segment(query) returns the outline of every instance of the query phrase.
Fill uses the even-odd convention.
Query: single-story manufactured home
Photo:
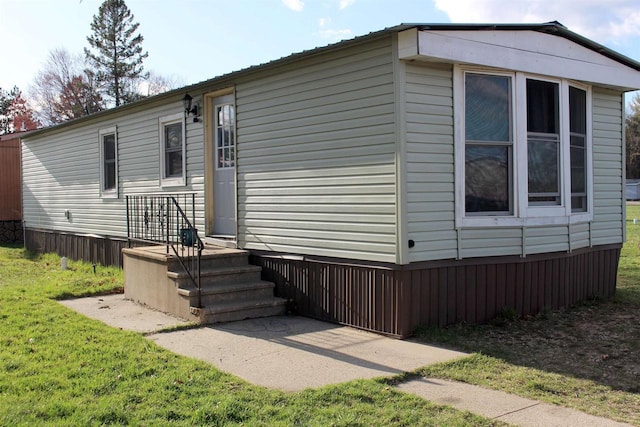
[[[416,326],[487,321],[508,308],[525,317],[544,309],[566,307],[593,296],[610,297],[615,291],[618,260],[625,235],[624,93],[640,88],[640,64],[554,22],[541,24],[406,24],[269,62],[36,132],[25,138],[22,145],[25,246],[119,266],[137,226],[151,234],[150,222],[168,222],[165,203],[152,197],[172,194],[193,225],[179,230],[184,244],[196,228],[205,244],[248,250],[251,263],[262,268],[261,279],[275,283],[275,295],[287,300],[291,309],[308,316],[401,337],[409,336]]]

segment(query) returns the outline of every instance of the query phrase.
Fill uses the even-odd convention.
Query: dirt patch
[[[564,311],[548,313],[524,320],[495,322],[495,324],[470,327],[459,325],[452,327],[444,340],[450,345],[471,352],[478,352],[497,357],[514,364],[595,381],[621,391],[640,394],[640,311],[637,306],[613,301],[597,301]]]

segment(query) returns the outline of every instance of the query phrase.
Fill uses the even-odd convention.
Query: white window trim
[[[184,113],[177,113],[165,116],[159,118],[159,127],[158,127],[160,151],[159,165],[160,177],[160,187],[181,187],[186,185],[186,123]],[[165,162],[165,137],[164,126],[180,122],[182,126],[182,177],[166,177]]]
[[[592,113],[592,90],[589,86],[564,79],[552,78],[527,73],[454,65],[453,85],[454,93],[455,176],[456,188],[455,200],[456,216],[456,228],[475,227],[491,227],[561,225],[593,221],[593,196]],[[513,118],[512,129],[514,133],[512,178],[513,182],[513,215],[465,216],[465,137],[464,133],[465,101],[465,72],[512,77],[512,110]],[[561,206],[528,206],[528,165],[526,144],[527,138],[525,101],[526,97],[526,78],[555,82],[560,85],[561,157]],[[570,155],[569,132],[569,108],[568,91],[569,85],[587,91],[587,158],[586,162],[587,176],[587,212],[571,213],[571,199],[570,168],[567,163]]]
[[[99,180],[100,198],[119,198],[119,172],[118,149],[118,137],[116,125],[111,127],[102,129],[99,130],[99,150],[100,172]],[[104,187],[105,174],[104,165],[104,146],[103,137],[110,134],[114,134],[115,162],[115,186],[113,189],[105,190]]]

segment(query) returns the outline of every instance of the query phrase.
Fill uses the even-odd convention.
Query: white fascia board
[[[626,91],[640,89],[640,72],[605,56],[562,37],[531,31],[502,30],[498,31],[419,31],[412,29],[399,34],[399,59],[432,61],[436,60],[456,63],[477,65],[563,78],[619,88]]]

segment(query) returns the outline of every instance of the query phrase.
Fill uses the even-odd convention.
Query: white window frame
[[[176,114],[168,115],[159,118],[159,125],[158,130],[159,134],[160,156],[159,162],[160,178],[160,187],[171,187],[186,186],[186,121],[183,113],[178,113]],[[165,154],[165,127],[180,122],[182,130],[181,139],[182,137],[182,174],[178,177],[167,177]]]
[[[592,149],[592,90],[590,86],[564,79],[554,78],[528,73],[455,65],[453,78],[454,90],[454,113],[456,202],[456,227],[486,227],[556,225],[591,221],[593,217],[593,172]],[[513,215],[493,215],[465,214],[465,83],[465,73],[483,74],[512,77],[512,125],[514,142],[512,152],[513,159],[512,182]],[[559,84],[560,134],[560,157],[561,201],[560,205],[541,206],[530,206],[528,199],[527,119],[526,104],[526,79],[544,80]],[[569,86],[586,91],[587,133],[586,137],[587,211],[571,213],[571,207],[570,131],[569,122]]]
[[[99,135],[99,149],[100,171],[99,183],[100,193],[100,197],[105,198],[119,198],[119,173],[118,150],[118,142],[117,127],[113,126],[108,128],[100,129],[98,133]],[[104,188],[106,176],[105,166],[104,145],[104,137],[112,134],[114,135],[115,165],[115,186],[111,189],[106,189]]]

